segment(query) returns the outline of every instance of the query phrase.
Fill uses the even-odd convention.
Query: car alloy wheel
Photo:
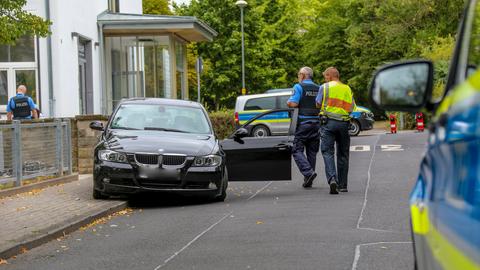
[[[252,131],[252,136],[255,137],[268,137],[270,134],[269,130],[266,126],[260,125],[256,126],[255,126]]]
[[[349,132],[350,136],[357,136],[359,134],[360,130],[360,126],[358,122],[359,121],[353,120],[352,120],[349,127]]]

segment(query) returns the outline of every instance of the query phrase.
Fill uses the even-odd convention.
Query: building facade
[[[46,38],[22,37],[14,46],[0,45],[0,114],[5,114],[8,98],[14,95],[18,84],[25,84],[28,88],[28,93],[34,100],[45,117],[68,117],[81,114],[109,114],[121,98],[136,97],[159,97],[188,99],[186,45],[190,42],[211,41],[217,33],[207,25],[193,17],[142,15],[142,0],[28,0],[26,10],[52,21],[51,36]]]

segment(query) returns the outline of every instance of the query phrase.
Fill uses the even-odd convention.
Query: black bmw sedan
[[[94,153],[94,180],[93,197],[97,199],[106,198],[111,195],[130,194],[141,192],[173,192],[187,194],[207,194],[219,201],[223,201],[226,197],[228,181],[270,181],[291,179],[291,149],[295,123],[288,136],[278,136],[262,138],[249,138],[247,127],[256,120],[278,111],[267,112],[256,117],[241,127],[228,139],[219,141],[216,137],[206,111],[201,104],[189,101],[151,98],[136,98],[124,100],[118,105],[105,127],[101,122],[91,122],[90,128],[103,131]],[[285,109],[295,114],[291,109]]]

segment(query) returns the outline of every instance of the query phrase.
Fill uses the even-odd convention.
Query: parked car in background
[[[357,104],[357,109],[353,112],[351,114],[352,120],[351,118],[351,123],[349,132],[351,136],[357,136],[361,131],[368,130],[372,129],[375,121],[374,119],[374,115],[371,110],[365,107],[359,106]]]
[[[235,108],[235,122],[238,127],[256,116],[264,112],[275,109],[286,109],[288,100],[292,93],[293,89],[272,89],[276,91],[270,93],[249,95],[245,95],[237,97]],[[256,120],[250,127],[249,131],[251,136],[256,137],[276,136],[287,134],[291,118],[287,112],[279,112]],[[361,131],[372,129],[374,121],[374,115],[370,110],[364,107],[357,106],[357,110],[351,114],[352,120],[351,119],[350,136],[357,136]]]
[[[281,88],[277,89],[270,89],[264,92],[267,93],[291,93],[289,94],[293,93],[293,88]]]

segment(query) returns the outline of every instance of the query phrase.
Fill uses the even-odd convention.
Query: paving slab
[[[93,182],[91,175],[81,175],[78,181],[58,185],[41,189],[35,189],[25,193],[18,194],[0,199],[0,214],[2,218],[0,222],[0,259],[5,259],[73,231],[91,222],[96,219],[122,209],[126,207],[126,200],[94,200],[91,195]]]

